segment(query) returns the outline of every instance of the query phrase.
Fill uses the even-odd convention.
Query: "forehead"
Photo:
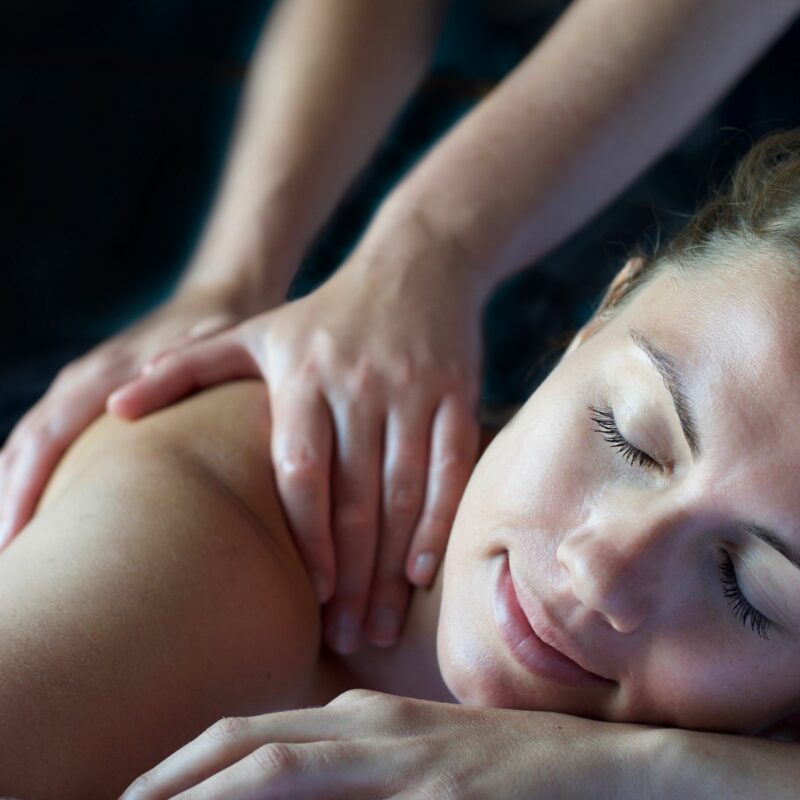
[[[753,515],[770,515],[773,522],[800,535],[800,493],[797,489],[800,472],[800,315],[797,308],[800,292],[799,285],[765,270],[757,281],[757,262],[746,268],[701,270],[686,275],[668,270],[642,289],[640,294],[615,320],[618,335],[632,327],[641,330],[679,365],[700,436],[700,460],[722,501],[751,506]]]

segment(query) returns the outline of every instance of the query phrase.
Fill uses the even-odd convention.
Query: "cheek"
[[[632,672],[637,675],[638,684],[627,700],[627,707],[618,709],[619,718],[638,720],[692,729],[724,731],[738,733],[752,733],[783,717],[793,709],[800,688],[794,659],[787,660],[782,652],[777,659],[768,642],[742,640],[736,633],[721,633],[719,625],[705,626],[700,623],[682,635],[654,637],[658,643]]]
[[[563,410],[559,413],[537,418],[536,425],[520,426],[520,431],[509,430],[509,447],[487,454],[492,458],[486,466],[492,488],[486,499],[501,523],[508,526],[550,531],[568,530],[577,525],[593,491],[594,473],[591,461],[592,446],[577,414],[565,414]]]

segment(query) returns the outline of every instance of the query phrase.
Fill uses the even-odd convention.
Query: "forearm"
[[[510,734],[516,742],[514,761],[523,771],[487,772],[486,779],[503,796],[536,797],[543,786],[548,788],[544,796],[552,800],[590,797],[594,800],[725,800],[789,800],[797,797],[800,784],[800,750],[796,744],[751,737],[603,722],[556,714],[517,712],[518,731]]]
[[[796,15],[798,3],[780,0],[756,4],[746,0],[578,0],[527,59],[441,142],[392,195],[373,226],[375,239],[404,228],[427,232],[431,241],[446,241],[450,250],[458,252],[462,272],[474,273],[484,292],[510,272],[541,257],[597,212],[682,135],[697,118],[745,71]]]
[[[302,253],[349,184],[367,160],[385,130],[422,75],[434,44],[445,0],[393,0],[379,4],[369,0],[342,0],[332,3],[309,0],[283,0],[263,32],[248,79],[231,150],[216,203],[185,283],[233,282],[248,286],[257,294],[282,298]]]
[[[647,771],[647,784],[652,787],[652,797],[677,798],[690,797],[697,800],[749,800],[756,797],[766,800],[792,800],[797,797],[800,784],[800,750],[797,744],[747,737],[677,730],[669,730],[658,733],[662,738],[661,756],[651,765],[641,764]]]

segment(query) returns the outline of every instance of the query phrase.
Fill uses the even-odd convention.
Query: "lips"
[[[543,609],[538,608],[529,598],[523,598],[527,610],[522,607],[511,573],[507,553],[503,557],[493,597],[493,607],[495,622],[501,637],[517,662],[534,674],[569,684],[602,683],[608,685],[611,681],[581,666],[585,661],[561,631],[548,620]]]

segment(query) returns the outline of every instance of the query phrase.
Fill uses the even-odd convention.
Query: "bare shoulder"
[[[267,392],[259,381],[240,381],[225,384],[192,396],[170,407],[135,422],[124,421],[108,416],[101,417],[84,433],[67,453],[52,477],[42,501],[43,508],[101,460],[109,461],[121,469],[133,454],[149,454],[151,459],[172,457],[183,462],[185,467],[205,470],[245,503],[249,505],[262,523],[268,522],[272,528],[284,528],[273,480],[269,450],[270,420]]]
[[[245,715],[305,705],[320,691],[320,610],[281,513],[269,463],[269,415],[264,385],[239,382],[206,392],[134,424],[103,417],[84,433],[63,459],[33,520],[0,556],[0,674],[14,678],[0,685],[0,728],[16,730],[12,748],[0,748],[0,775],[17,775],[29,795],[90,798],[116,795],[107,788],[128,781],[224,715]],[[39,773],[31,759],[46,750],[53,771]],[[72,794],[42,788],[70,784]]]

